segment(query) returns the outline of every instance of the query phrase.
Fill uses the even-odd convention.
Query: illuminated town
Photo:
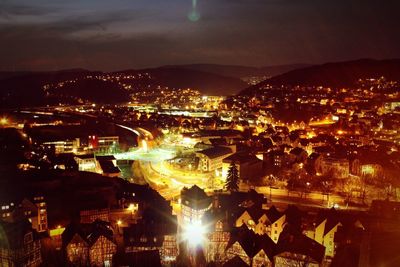
[[[0,70],[0,266],[177,266],[217,266],[288,267],[400,266],[398,251],[400,244],[400,59],[356,59],[329,63],[274,65],[263,67],[209,64],[180,64],[157,67],[106,71],[75,69],[44,71],[31,64],[32,72]],[[208,18],[202,11],[201,1],[193,0],[185,21],[198,25]],[[32,9],[15,12],[17,17]],[[0,31],[4,27],[0,11]],[[47,64],[37,58],[36,64]],[[203,53],[200,47],[195,53]]]

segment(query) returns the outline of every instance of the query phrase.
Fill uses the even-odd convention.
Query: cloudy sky
[[[205,63],[234,64],[259,66],[298,63],[319,63],[360,58],[400,58],[400,28],[399,23],[400,1],[396,0],[216,0],[197,0],[195,11],[192,0],[0,0],[0,70],[51,70],[82,67],[93,70],[114,70],[149,67],[170,64]]]

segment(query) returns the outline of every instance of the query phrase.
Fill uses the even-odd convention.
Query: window
[[[33,239],[32,232],[28,232],[30,233],[25,234],[24,239],[24,243],[26,244],[30,242],[32,242]]]

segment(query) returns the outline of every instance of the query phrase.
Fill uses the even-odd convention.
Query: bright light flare
[[[142,147],[145,152],[148,152],[148,145],[146,141],[147,140],[142,140]]]
[[[8,119],[6,117],[2,117],[0,120],[0,124],[3,125],[9,124],[8,123]]]
[[[202,244],[203,243],[205,239],[206,229],[199,221],[195,222],[192,222],[185,226],[184,231],[184,239],[187,240],[189,245],[195,247]]]

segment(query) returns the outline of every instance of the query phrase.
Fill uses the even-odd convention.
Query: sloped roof
[[[164,235],[169,234],[169,232],[163,230],[166,228],[161,224],[157,225],[151,225],[143,223],[138,223],[140,224],[135,224],[128,227],[123,228],[123,237],[125,246],[146,247],[161,247],[163,243],[164,239]]]
[[[183,188],[181,192],[181,200],[183,204],[192,208],[197,209],[204,209],[208,208],[211,203],[211,197],[207,196],[203,189],[200,188],[196,185],[194,185],[190,188]]]
[[[204,155],[211,159],[213,159],[222,156],[232,153],[232,151],[230,148],[226,147],[219,146],[215,146],[198,152],[196,152]]]
[[[94,154],[84,154],[82,155],[74,155],[75,158],[84,159],[93,159],[95,158]]]
[[[122,171],[116,166],[114,166],[113,162],[108,160],[99,160],[99,163],[101,168],[104,173],[119,173]]]
[[[299,231],[296,230],[288,225],[284,229],[279,238],[277,245],[276,255],[287,252],[292,253],[308,256],[316,262],[321,263],[324,257],[325,253],[325,247],[314,240],[304,235]]]
[[[277,210],[275,206],[271,206],[266,212],[266,214],[268,218],[271,222],[272,223],[273,223],[282,217],[282,213]]]
[[[356,227],[357,229],[356,223],[360,224],[360,227],[363,228],[364,226],[362,222],[360,221],[364,218],[360,218],[352,214],[341,212],[333,208],[332,208],[328,210],[323,210],[319,212],[317,219],[317,225],[318,225],[326,219],[326,223],[324,231],[324,235],[325,235],[331,231],[337,224],[339,224],[346,228],[351,228]]]
[[[115,244],[113,230],[111,227],[110,223],[99,220],[97,220],[92,223],[88,224],[76,223],[74,222],[68,225],[62,235],[62,240],[63,246],[67,246],[73,239],[78,234],[82,239],[84,241],[90,246],[91,246],[97,241],[100,236],[103,236]]]
[[[37,236],[37,231],[33,230],[31,225],[27,219],[15,222],[8,222],[0,221],[0,247],[3,248],[10,249],[14,250],[23,248],[24,244],[24,237],[26,233],[32,232],[33,236],[33,240],[35,240]]]
[[[265,234],[261,235],[255,234],[253,231],[248,229],[244,224],[242,226],[233,230],[230,236],[226,249],[229,249],[234,243],[238,242],[249,257],[252,258],[263,249],[267,256],[272,262],[275,251],[275,243],[271,240],[269,236]]]
[[[244,162],[263,162],[260,160],[255,156],[251,154],[247,153],[235,153],[229,156],[222,160],[225,162],[246,163]]]

